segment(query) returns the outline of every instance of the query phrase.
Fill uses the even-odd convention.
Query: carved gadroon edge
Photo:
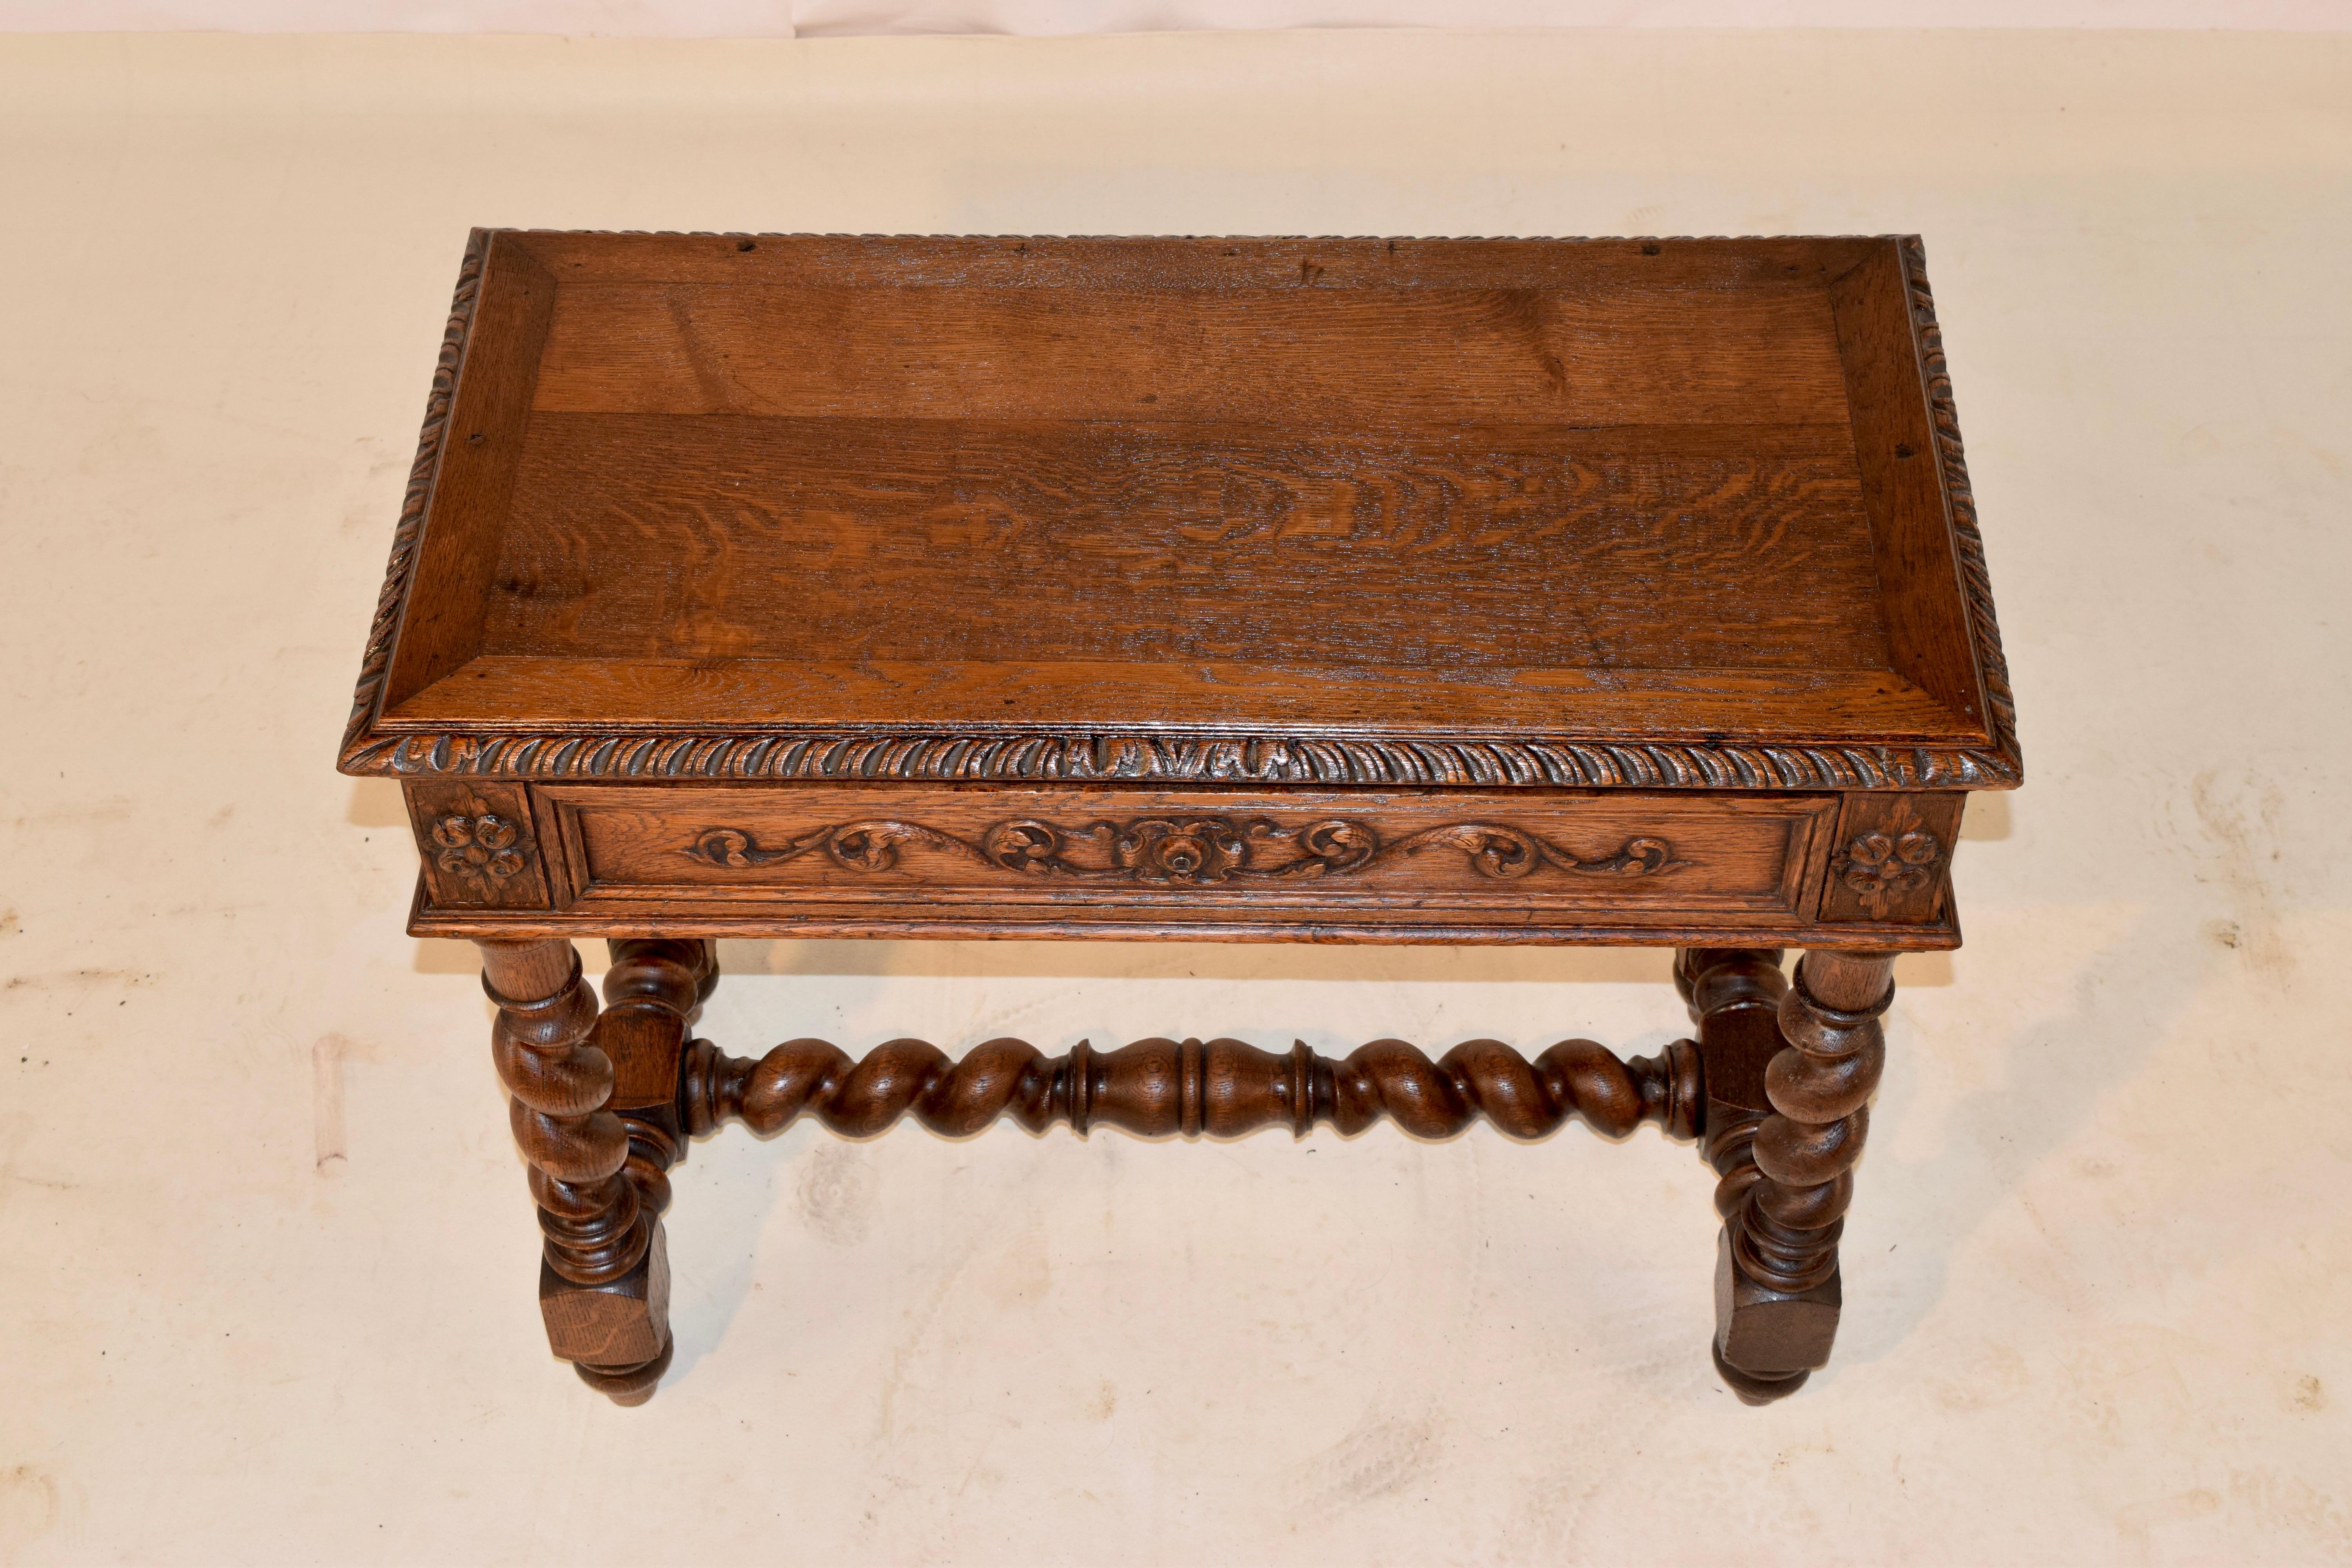
[[[1926,384],[1947,507],[1973,644],[1983,687],[1992,751],[2004,772],[2003,785],[2011,787],[2022,781],[2021,754],[2016,732],[2014,700],[1996,619],[1984,552],[1940,330],[1926,270],[1924,242],[1916,235],[1901,238],[1910,317]]]
[[[479,290],[489,233],[477,228],[470,232],[430,387],[425,418],[394,532],[386,574],[368,637],[343,744],[345,770],[381,704],[394,641],[416,565],[424,526]]]
[[[346,747],[339,764],[346,773],[409,777],[468,776],[548,780],[807,780],[1141,782],[1734,790],[1958,789],[2011,787],[2021,778],[2013,756],[1987,749],[1821,745],[1719,745],[1527,739],[1434,741],[1280,737],[1198,738],[1139,733],[850,735],[839,733],[668,734],[607,732],[384,734],[360,737]]]
[[[2012,788],[2022,780],[2011,694],[1940,339],[1917,237],[1902,240],[1915,340],[1921,357],[1993,742],[1990,747],[1857,746],[1830,742],[1766,745],[1551,737],[1421,737],[1170,734],[1163,732],[1042,733],[1014,729],[883,735],[776,729],[732,734],[613,729],[557,733],[474,730],[424,733],[373,733],[402,608],[408,593],[479,287],[488,232],[475,230],[467,247],[341,755],[340,771],[355,775],[646,780],[1158,781],[1315,784],[1795,790]]]
[[[1099,1124],[1147,1137],[1239,1137],[1266,1126],[1285,1126],[1300,1137],[1322,1121],[1350,1136],[1386,1117],[1417,1138],[1450,1138],[1482,1116],[1511,1138],[1540,1139],[1575,1115],[1606,1136],[1623,1138],[1646,1120],[1683,1140],[1696,1135],[1705,1093],[1697,1048],[1689,1039],[1672,1042],[1659,1057],[1622,1061],[1592,1040],[1556,1043],[1531,1062],[1500,1041],[1476,1039],[1455,1047],[1436,1062],[1403,1040],[1375,1040],[1339,1060],[1318,1055],[1303,1042],[1278,1055],[1231,1039],[1147,1039],[1105,1053],[1083,1042],[1053,1059],[1019,1038],[986,1041],[954,1062],[927,1041],[889,1041],[858,1060],[820,1038],[788,1041],[757,1060],[727,1057],[705,1039],[688,1046],[680,1096],[687,1131],[698,1137],[734,1119],[763,1135],[777,1132],[805,1112],[845,1137],[876,1136],[908,1112],[931,1131],[952,1138],[976,1135],[1005,1114],[1034,1133],[1062,1123],[1082,1136]]]
[[[872,819],[823,826],[769,847],[742,829],[715,826],[698,835],[681,853],[707,864],[734,870],[782,863],[816,854],[850,871],[872,873],[894,869],[901,845],[919,845],[995,870],[1033,877],[1180,886],[1209,886],[1236,879],[1305,880],[1355,874],[1384,861],[1440,847],[1460,851],[1482,877],[1515,880],[1547,867],[1566,872],[1633,878],[1657,875],[1682,868],[1666,839],[1649,837],[1630,838],[1612,853],[1588,859],[1521,828],[1484,823],[1442,825],[1384,842],[1373,827],[1358,820],[1328,819],[1290,828],[1265,820],[1179,815],[1067,827],[1029,817],[992,824],[974,841],[908,821]],[[1100,865],[1073,859],[1066,853],[1077,841],[1100,852]]]

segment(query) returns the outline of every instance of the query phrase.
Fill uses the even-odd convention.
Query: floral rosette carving
[[[1832,868],[1874,918],[1885,918],[1893,903],[1925,892],[1934,885],[1945,854],[1943,843],[1906,810],[1897,814],[1884,828],[1859,834],[1848,843]]]
[[[443,815],[433,823],[432,837],[436,848],[436,864],[443,872],[487,882],[502,882],[522,870],[527,863],[521,850],[522,833],[518,823],[489,811],[485,804],[476,799],[466,813]]]
[[[1225,880],[1247,861],[1250,845],[1234,823],[1211,817],[1181,820],[1149,819],[1131,823],[1123,830],[1113,831],[1110,847],[1115,865],[1144,882],[1212,883]]]

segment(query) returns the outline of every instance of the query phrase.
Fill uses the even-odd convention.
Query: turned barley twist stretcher
[[[1838,1251],[1900,952],[1958,945],[1949,873],[1965,792],[2020,783],[2013,714],[1920,245],[1916,239],[1530,240],[924,238],[476,232],[469,241],[340,765],[401,780],[424,862],[409,930],[480,944],[499,1070],[545,1238],[539,1294],[553,1350],[621,1404],[648,1398],[668,1363],[667,1167],[728,1119],[770,1133],[803,1116],[866,1137],[905,1117],[957,1138],[997,1121],[1184,1137],[1394,1123],[1435,1139],[1483,1117],[1512,1138],[1541,1138],[1572,1117],[1613,1138],[1647,1121],[1699,1146],[1720,1177],[1715,1363],[1751,1403],[1788,1394],[1827,1360],[1841,1303]],[[1046,1054],[1008,1038],[948,1056],[903,1039],[856,1058],[814,1038],[736,1059],[691,1035],[724,936],[1598,943],[1670,945],[1696,1036],[1630,1062],[1580,1038],[1535,1051],[1475,1039],[1440,1056],[1383,1039],[1339,1058],[1186,1037]],[[610,940],[601,1007],[572,939]]]

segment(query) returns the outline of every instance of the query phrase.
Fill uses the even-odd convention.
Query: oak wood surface
[[[494,1065],[509,1094],[510,1122],[517,1143],[530,1163],[530,1186],[540,1209],[546,1264],[563,1279],[586,1287],[606,1283],[630,1272],[646,1255],[653,1225],[622,1172],[627,1157],[627,1131],[608,1108],[614,1079],[613,1065],[591,1037],[598,1013],[596,996],[583,976],[578,954],[566,941],[481,941],[484,987],[499,1011],[492,1037]]]
[[[758,418],[627,413],[533,416],[480,650],[497,656],[972,664],[1192,660],[1454,677],[1491,670],[1625,668],[1883,669],[1885,651],[1867,527],[1846,426],[1505,431],[1403,427],[1311,431],[1244,424],[1037,422],[933,418]],[[666,562],[659,574],[596,570],[651,552]],[[1708,585],[1742,582],[1736,600]]]
[[[1872,237],[1770,237],[1720,240],[1286,237],[742,235],[499,230],[551,276],[574,283],[782,285],[854,288],[1022,288],[1068,290],[1515,289],[1591,294],[1635,288],[1695,291],[1824,287],[1885,242]]]
[[[1987,698],[1972,643],[1965,595],[1959,591],[1958,557],[1924,380],[1927,369],[1913,345],[1912,287],[1899,253],[1876,251],[1830,286],[1845,376],[1855,460],[1868,514],[1880,611],[1891,668],[1931,692],[1950,711],[1971,721],[1983,717]]]
[[[1819,288],[1683,289],[1633,285],[1580,293],[1550,288],[1325,289],[1293,279],[1281,288],[1120,291],[981,286],[911,287],[637,283],[568,286],[550,327],[533,405],[540,412],[1110,422],[1159,421],[1343,430],[1399,421],[1566,427],[1752,423],[1764,411],[1780,423],[1845,425],[1847,409],[1830,300]]]
[[[673,1355],[668,1316],[670,1276],[661,1217],[672,1200],[667,1172],[686,1148],[678,1097],[688,1020],[716,979],[715,955],[705,942],[673,941],[615,943],[601,1014],[571,942],[562,941],[483,941],[484,984],[499,1011],[493,1036],[493,1059],[512,1098],[510,1120],[518,1145],[527,1160],[543,1240],[538,1294],[551,1351],[573,1363],[584,1382],[623,1405],[640,1405],[649,1396]]]
[[[492,241],[481,267],[480,286],[455,380],[454,398],[431,483],[430,519],[403,614],[385,699],[389,706],[447,676],[479,647],[486,605],[478,586],[494,565],[512,497],[540,360],[556,297],[556,283],[520,247]]]
[[[1960,795],[1856,794],[1845,797],[1830,844],[1830,857],[1821,885],[1820,918],[1823,922],[1859,921],[1927,922],[1937,918],[1950,897],[1949,871],[1959,832],[1963,798]]]
[[[1543,1137],[1573,1114],[1614,1137],[1648,1120],[1702,1142],[1720,1178],[1716,1365],[1750,1404],[1784,1396],[1827,1360],[1842,1304],[1837,1244],[1881,1065],[1894,954],[1958,944],[1949,874],[1965,791],[2020,781],[2013,710],[1922,250],[1915,238],[1627,241],[1098,239],[476,233],[467,247],[341,753],[345,771],[401,775],[423,862],[411,931],[480,942],[499,1068],[544,1235],[539,1294],[551,1347],[617,1403],[643,1403],[669,1365],[668,1173],[695,1136],[732,1117],[772,1133],[804,1112],[853,1137],[908,1116],[951,1137],[999,1120],[1190,1136],[1391,1120],[1419,1136],[1447,1136],[1481,1115],[1515,1138]],[[1049,1058],[1022,1040],[990,1040],[954,1062],[923,1041],[892,1040],[859,1058],[805,1037],[741,1060],[689,1036],[722,935],[1672,943],[1698,1037],[1629,1063],[1582,1039],[1528,1058],[1488,1039],[1430,1058],[1394,1039],[1337,1058],[1172,1037]],[[601,1013],[567,938],[614,939]]]
[[[1916,242],[1888,239],[1623,241],[1021,239],[547,235],[478,235],[453,321],[452,389],[427,424],[427,496],[406,514],[343,763],[352,771],[638,776],[684,764],[734,776],[887,764],[899,776],[1259,777],[1263,782],[1748,788],[2000,787],[2018,776],[2005,688]]]
[[[1532,706],[1572,700],[1589,716],[1588,732],[1606,749],[1612,735],[1639,736],[1651,728],[1643,718],[1668,702],[1690,722],[1731,726],[1803,710],[1811,726],[1896,748],[1953,740],[1948,712],[1902,679],[1882,671],[1644,669],[1601,674],[1553,669],[1502,669],[1481,680],[1220,662],[1135,664],[1083,661],[1003,664],[883,659],[797,664],[755,659],[571,659],[481,654],[386,721],[435,726],[487,718],[524,726],[652,726],[683,708],[755,728],[781,700],[866,738],[762,746],[764,763],[830,778],[858,778],[857,757],[897,764],[923,752],[935,762],[921,776],[956,778],[992,756],[1016,780],[1037,776],[1040,766],[1066,761],[1076,779],[1120,777],[1092,760],[1108,753],[1144,770],[1140,777],[1251,777],[1250,758],[1322,767],[1321,734],[1426,719],[1506,757],[1473,776],[1420,776],[1409,770],[1420,747],[1391,751],[1396,773],[1329,780],[1265,778],[1273,783],[1510,784],[1516,776],[1513,718]],[[937,725],[999,726],[1049,703],[1072,726],[1117,725],[1119,715],[1142,710],[1187,715],[1162,727],[1175,736],[1243,712],[1290,723],[1290,738],[1279,747],[1110,750],[1086,743],[1060,759],[1036,748],[964,742],[940,749],[913,727],[917,714]],[[1687,775],[1657,768],[1657,788],[1741,787],[1753,774],[1735,769]],[[544,738],[541,757],[590,763],[601,748],[559,730]],[[604,766],[553,767],[556,776],[611,776],[639,752],[626,744],[601,750]],[[691,761],[709,752],[657,748],[676,766],[637,768],[636,774],[712,774]],[[1605,782],[1537,774],[1529,784]],[[419,764],[404,774],[476,771]],[[1234,772],[1215,771],[1218,752],[1230,752]]]

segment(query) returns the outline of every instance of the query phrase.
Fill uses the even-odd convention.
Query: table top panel
[[[476,235],[344,760],[348,770],[764,776],[854,768],[917,776],[1252,776],[1267,782],[1491,783],[1781,787],[1989,787],[2017,782],[2006,688],[1916,242],[1863,239],[1720,241],[1058,240],[544,235]]]

